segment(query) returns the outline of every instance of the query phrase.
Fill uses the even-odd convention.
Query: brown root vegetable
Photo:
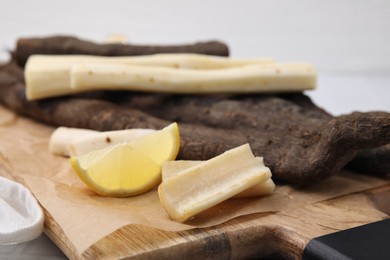
[[[266,128],[271,130],[275,128],[284,128],[288,122],[290,128],[296,125],[304,124],[310,128],[315,128],[324,123],[328,122],[333,117],[321,109],[315,106],[307,96],[300,94],[268,95],[234,96],[166,95],[159,95],[143,93],[131,93],[121,92],[113,96],[109,100],[124,107],[140,110],[157,117],[172,121],[199,124],[215,128],[232,129],[252,129],[256,131],[260,128]],[[292,114],[295,120],[284,120],[284,118],[288,118]],[[299,131],[299,127],[294,129]]]
[[[123,44],[110,43],[104,44],[99,44],[73,37],[63,36],[51,36],[53,37],[39,38],[20,38],[17,42],[16,51],[14,52],[14,56],[20,66],[24,66],[29,56],[35,54],[79,54],[103,56],[130,56],[145,55],[161,53],[190,53],[211,55],[220,56],[229,56],[229,50],[227,45],[218,41],[209,41],[190,44],[172,45],[145,45]]]
[[[121,99],[115,101],[123,106],[141,110],[157,117],[172,121],[177,121],[183,123],[196,123],[214,128],[220,128],[230,131],[232,136],[239,135],[240,128],[248,140],[252,137],[257,137],[257,140],[251,140],[251,144],[256,144],[257,155],[265,157],[265,161],[274,165],[272,169],[277,169],[277,178],[291,181],[288,176],[280,177],[278,172],[288,172],[288,169],[280,169],[285,166],[291,170],[296,169],[303,176],[317,170],[316,176],[327,175],[333,169],[340,169],[349,161],[348,167],[354,170],[373,173],[380,175],[390,173],[390,145],[374,149],[370,149],[357,153],[367,145],[374,147],[389,143],[389,121],[390,114],[382,112],[368,113],[355,113],[334,119],[331,115],[314,105],[307,96],[300,94],[267,95],[243,97],[220,97],[157,95],[133,93],[129,95],[121,93]],[[291,158],[288,162],[300,156],[307,159],[317,158],[318,167],[311,164],[307,167],[307,163],[299,159],[295,165],[291,163],[276,165],[276,161],[282,162],[288,154]],[[377,143],[372,136],[378,136]],[[328,151],[322,155],[322,150]],[[355,132],[348,131],[353,128]],[[308,173],[303,172],[304,168]],[[356,159],[352,159],[357,155]],[[269,159],[272,155],[273,159]]]
[[[183,96],[114,92],[99,99],[88,97],[67,97],[30,102],[26,100],[21,69],[13,64],[0,70],[0,101],[17,112],[50,124],[103,130],[114,130],[137,127],[160,128],[174,121],[180,122],[181,144],[179,158],[193,160],[208,159],[234,147],[249,142],[256,156],[263,156],[266,164],[272,171],[275,180],[301,184],[315,182],[330,176],[342,168],[362,150],[379,147],[390,143],[390,114],[385,112],[355,113],[334,118],[314,105],[309,98],[302,94],[270,95],[260,95],[243,97],[201,96]],[[388,157],[390,148],[381,154]]]
[[[346,168],[356,172],[367,173],[371,175],[386,175],[390,174],[390,144],[384,146],[373,149],[367,149],[362,151],[358,153],[356,157],[346,165]]]

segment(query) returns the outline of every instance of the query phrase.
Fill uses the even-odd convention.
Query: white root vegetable
[[[180,160],[176,161],[168,161],[163,163],[162,172],[162,182],[172,177],[179,175],[183,171],[189,168],[200,164],[202,161]],[[247,189],[236,195],[232,198],[243,198],[263,196],[272,194],[275,188],[275,184],[271,178],[262,183],[257,184],[252,187]],[[258,160],[263,161],[263,158],[257,156]]]
[[[179,70],[171,68],[157,67],[149,67],[133,65],[109,64],[91,64],[77,65],[73,66],[71,73],[71,87],[76,91],[107,90],[133,90],[155,92],[180,93],[196,93],[200,94],[211,93],[246,93],[269,92],[288,92],[301,91],[315,88],[316,80],[316,74],[312,64],[274,64],[257,64],[217,70],[191,70],[185,69]]]
[[[141,66],[168,67],[178,69],[184,68],[189,69],[219,69],[252,64],[272,63],[274,61],[270,58],[252,59],[234,59],[223,57],[219,57],[197,54],[157,54],[153,55],[122,57],[107,57],[83,55],[32,55],[28,60],[25,68],[26,92],[26,97],[30,100],[62,95],[71,94],[77,92],[70,86],[71,78],[70,71],[74,65],[80,65],[89,63],[108,64],[137,65]]]
[[[194,54],[158,54],[145,56],[129,57],[105,57],[74,55],[75,56],[34,55],[29,58],[25,68],[26,90],[26,96],[30,100],[94,90],[97,89],[116,90],[114,89],[178,93],[243,93],[293,91],[301,91],[316,88],[316,71],[310,63],[277,63],[270,59],[236,59]]]
[[[183,222],[195,215],[253,186],[264,182],[270,178],[270,171],[259,158],[255,158],[248,144],[246,144],[228,151],[216,157],[189,168],[175,176],[163,181],[159,187],[158,191],[161,203],[170,216],[176,221]]]
[[[98,133],[98,131],[91,130],[87,129],[72,128],[64,127],[58,127],[51,135],[49,142],[49,152],[56,155],[65,156],[65,157],[69,156],[69,152],[68,145],[73,138],[82,137],[84,137],[93,134]]]
[[[125,142],[129,142],[151,134],[156,131],[152,129],[127,129],[125,130],[110,131],[95,133],[81,137],[77,137],[71,140],[68,146],[68,149],[71,156],[78,156],[89,153],[89,152],[107,147],[108,146],[117,144]]]
[[[100,149],[123,142],[132,141],[144,136],[148,135],[156,131],[152,129],[131,129],[112,131],[101,132],[87,129],[70,128],[64,127],[58,127],[53,133],[49,141],[49,151],[54,154],[67,157],[72,156],[78,156],[96,150]]]

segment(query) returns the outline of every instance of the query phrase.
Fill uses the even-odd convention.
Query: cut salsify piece
[[[161,203],[173,220],[183,222],[195,215],[237,194],[257,184],[264,182],[269,179],[271,174],[268,168],[263,165],[262,160],[255,158],[248,143],[223,153],[216,157],[189,168],[183,171],[178,175],[163,181],[159,187],[158,191]]]
[[[58,127],[52,134],[49,141],[49,151],[54,154],[67,157],[71,155],[74,156],[79,156],[95,150],[98,150],[106,147],[124,142],[129,142],[150,134],[156,131],[153,129],[129,129],[109,131],[105,131],[101,132],[87,129],[76,128]]]
[[[78,157],[71,157],[70,161],[73,168],[80,178],[92,189],[97,193],[106,196],[124,197],[137,195],[145,192],[151,189],[161,181],[161,169],[163,161],[174,160],[178,154],[180,143],[180,138],[177,124],[173,123],[163,129],[131,142],[122,143],[89,153]]]
[[[74,137],[84,137],[88,135],[93,134],[99,133],[98,131],[87,129],[74,128],[62,127],[58,127],[51,135],[49,142],[49,150],[52,154],[64,156],[69,156],[69,152],[68,145]]]
[[[77,156],[85,154],[94,150],[101,149],[111,145],[113,145],[124,142],[130,142],[151,134],[156,131],[153,129],[137,129],[135,128],[133,129],[118,130],[112,131],[108,131],[93,133],[89,135],[78,137],[73,138],[68,144],[69,154],[73,156]]]
[[[178,161],[168,161],[163,163],[162,170],[162,182],[172,177],[179,175],[183,171],[191,167],[201,164],[203,161],[180,160]],[[272,194],[275,188],[275,184],[271,178],[271,172],[266,166],[264,170],[268,170],[270,173],[269,179],[262,183],[257,184],[252,187],[245,190],[232,197],[233,198],[245,198],[261,196]],[[257,157],[255,158],[263,163],[263,157]]]

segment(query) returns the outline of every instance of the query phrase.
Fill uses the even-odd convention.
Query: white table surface
[[[111,34],[119,33],[127,36],[132,43],[180,43],[211,39],[219,39],[228,43],[233,57],[272,57],[282,61],[310,61],[318,68],[318,89],[306,92],[316,104],[336,116],[354,111],[367,111],[380,110],[390,112],[390,1],[380,0],[313,1],[309,0],[294,1],[284,0],[275,1],[225,0],[208,1],[204,0],[190,1],[169,0],[165,1],[138,0],[134,1],[95,1],[91,0],[79,1],[72,0],[59,2],[46,0],[26,1],[19,0],[9,1],[0,0],[0,60],[6,60],[8,56],[6,50],[13,49],[16,39],[25,36],[42,36],[56,34],[70,34],[97,41]],[[43,234],[38,239],[18,245],[0,246],[0,259],[66,259],[62,252]]]

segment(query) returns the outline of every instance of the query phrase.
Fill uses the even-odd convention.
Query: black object
[[[329,259],[334,260],[343,259],[364,260],[362,259],[373,260],[390,260],[390,219],[384,220],[361,226],[338,232],[318,237],[310,240],[304,250],[302,257],[303,260],[316,260]]]

